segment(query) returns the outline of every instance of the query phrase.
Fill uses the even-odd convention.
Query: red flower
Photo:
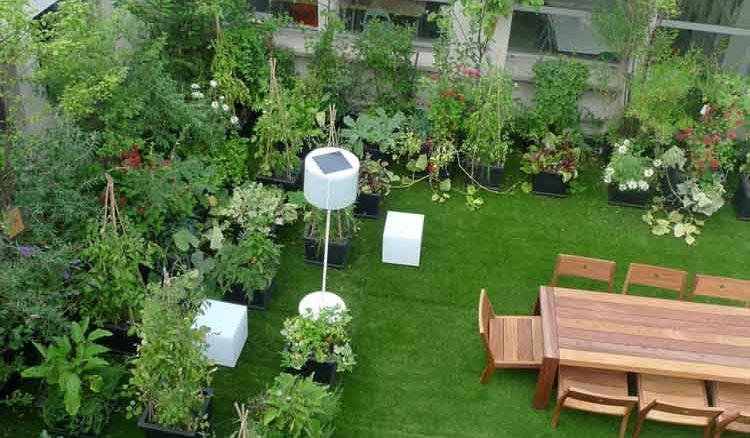
[[[740,127],[744,125],[744,120],[742,118],[738,118],[735,122],[735,126]]]
[[[716,143],[721,142],[722,138],[721,135],[717,134],[714,134],[713,137],[714,143]]]
[[[703,139],[703,144],[709,146],[713,144],[713,139],[711,136],[707,135],[705,135]]]
[[[451,88],[452,89],[446,89],[442,91],[442,95],[445,97],[456,97],[458,94],[456,90]]]
[[[463,71],[464,76],[474,78],[478,78],[482,75],[479,69],[471,67],[467,67]]]
[[[733,140],[734,140],[737,138],[737,134],[735,130],[729,130],[726,134],[727,138]]]
[[[465,98],[463,94],[458,94],[457,98],[460,102],[464,102],[465,100]]]
[[[687,137],[688,136],[685,132],[685,130],[680,130],[676,135],[677,140],[682,141],[684,141]]]
[[[717,159],[713,159],[710,161],[710,165],[713,170],[718,170],[719,168],[719,162]]]

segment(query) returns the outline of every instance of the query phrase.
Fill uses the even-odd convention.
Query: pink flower
[[[465,76],[474,78],[478,78],[482,75],[478,68],[468,67],[463,69],[463,73]]]
[[[703,144],[709,146],[713,144],[713,139],[711,136],[707,135],[705,135],[703,139]]]
[[[735,130],[729,130],[726,135],[728,139],[734,140],[737,138],[737,134]]]

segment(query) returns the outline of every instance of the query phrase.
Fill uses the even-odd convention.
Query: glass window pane
[[[689,30],[680,30],[677,38],[675,41],[675,46],[679,51],[684,52],[693,47],[697,48],[707,55],[716,58],[719,64],[729,70],[737,71],[742,74],[748,74],[748,67],[750,63],[750,36],[741,36],[725,35],[708,32]]]
[[[515,11],[512,20],[509,47],[511,51],[534,53],[559,53],[570,54],[586,58],[612,60],[615,56],[596,34],[595,28],[590,18],[585,18],[547,14],[539,14],[531,12]]]
[[[743,28],[750,29],[750,0],[683,0],[680,7],[680,15],[678,20],[699,23]]]
[[[436,25],[428,21],[428,13],[437,12],[445,3],[437,2],[410,0],[343,0],[339,2],[340,15],[344,21],[347,30],[354,32],[361,32],[365,23],[371,19],[381,19],[389,21],[395,24],[416,26],[416,37],[423,39],[435,39],[438,35]]]

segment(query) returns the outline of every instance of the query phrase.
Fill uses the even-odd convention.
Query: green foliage
[[[16,177],[14,203],[22,209],[27,231],[21,236],[35,243],[50,242],[60,240],[69,242],[82,238],[85,232],[85,225],[89,219],[96,215],[96,202],[90,186],[97,169],[94,156],[99,138],[93,134],[86,134],[68,122],[58,121],[47,132],[39,136],[27,136],[13,147],[12,162]]]
[[[237,135],[233,135],[222,143],[213,148],[208,158],[215,167],[217,174],[217,179],[233,184],[233,185],[240,184],[247,179],[249,169],[250,157],[250,147],[248,139]]]
[[[513,90],[513,80],[501,70],[493,70],[479,79],[474,106],[466,124],[467,137],[462,147],[469,156],[472,163],[477,162],[500,165],[504,163],[511,144],[509,137],[510,125],[514,116],[515,110],[512,94]]]
[[[344,30],[344,26],[341,20],[337,15],[330,13],[327,17],[327,24],[321,31],[317,33],[317,37],[306,40],[306,49],[311,55],[308,67],[308,76],[313,88],[319,90],[318,94],[324,96],[321,107],[335,106],[339,114],[348,114],[351,104],[351,94],[354,80],[349,61],[344,55],[346,48],[345,44],[340,35]]]
[[[306,315],[302,316],[296,316],[286,319],[281,333],[285,340],[286,347],[282,352],[282,366],[301,370],[309,359],[319,363],[330,362],[336,362],[338,372],[351,372],[356,363],[355,356],[352,350],[350,328],[352,319],[347,311],[336,308],[323,308],[317,316]]]
[[[389,162],[371,159],[368,155],[365,159],[360,162],[359,179],[359,192],[367,194],[380,194],[385,196],[389,194],[392,183],[399,180],[399,177],[387,168]]]
[[[650,158],[643,156],[644,148],[628,139],[626,139],[620,143],[616,143],[613,147],[613,152],[610,161],[604,171],[603,179],[606,184],[618,184],[620,191],[629,190],[637,190],[646,191],[650,189],[650,186],[656,178],[656,169]]]
[[[213,368],[203,352],[206,347],[207,327],[196,330],[192,328],[202,297],[198,289],[200,280],[198,271],[192,271],[171,279],[163,286],[152,285],[143,310],[142,322],[138,330],[142,342],[138,349],[138,356],[132,361],[133,366],[130,387],[134,394],[128,410],[128,416],[139,415],[145,408],[148,412],[147,421],[164,427],[187,431],[191,431],[204,427],[205,419],[197,416],[206,396],[203,390],[210,384]]]
[[[87,317],[99,322],[118,323],[137,320],[143,307],[146,294],[146,288],[139,270],[140,265],[153,267],[160,250],[156,245],[147,241],[132,229],[126,233],[116,234],[109,230],[102,232],[95,230],[80,255],[88,271],[81,275],[79,311]]]
[[[276,276],[280,263],[281,247],[266,235],[256,232],[251,232],[243,235],[238,242],[225,244],[218,252],[216,256],[215,275],[222,290],[228,290],[235,285],[241,285],[251,301],[254,291],[265,290]]]
[[[538,61],[533,68],[535,80],[533,117],[537,126],[531,129],[530,135],[543,136],[546,130],[550,130],[556,134],[560,134],[566,129],[574,129],[578,127],[580,122],[579,103],[583,94],[589,73],[587,67],[579,61],[573,59],[561,58]]]
[[[281,188],[273,186],[264,186],[260,183],[249,182],[234,188],[231,198],[227,201],[227,205],[217,207],[214,212],[215,216],[228,219],[234,224],[239,225],[244,233],[259,233],[265,235],[271,232],[274,225],[281,226],[295,222],[298,216],[298,210],[303,206],[290,202],[286,202],[286,195]]]
[[[339,395],[328,391],[326,386],[314,382],[311,377],[303,379],[283,372],[275,378],[274,383],[265,393],[262,398],[263,410],[261,420],[263,425],[270,429],[270,436],[276,437],[275,433],[286,438],[327,438],[332,436],[335,429],[333,421],[338,410]]]
[[[349,116],[347,116],[343,119],[345,127],[341,130],[341,134],[347,147],[353,151],[358,157],[363,158],[365,151],[365,146],[373,146],[384,153],[393,152],[396,147],[396,143],[399,135],[399,130],[406,120],[404,115],[400,111],[395,113],[391,117],[387,114],[385,109],[379,107],[373,112],[361,113],[356,120]]]
[[[402,26],[379,20],[369,20],[364,29],[354,43],[355,56],[360,70],[358,76],[365,79],[365,83],[359,85],[361,92],[365,93],[365,98],[374,100],[376,105],[385,109],[391,114],[398,111],[411,112],[414,108],[414,100],[416,89],[416,69],[411,60],[413,51],[414,28]]]
[[[70,336],[56,336],[48,347],[35,343],[43,358],[43,364],[25,369],[21,375],[26,378],[43,378],[50,389],[49,399],[45,402],[44,417],[47,425],[53,427],[61,427],[73,433],[90,433],[99,434],[108,421],[109,415],[109,404],[115,396],[118,383],[123,374],[119,367],[114,367],[101,356],[109,350],[95,342],[100,339],[112,335],[107,330],[98,329],[88,332],[89,322],[87,318],[80,323],[75,322],[71,325]],[[64,413],[58,410],[64,406]]]
[[[582,138],[581,134],[566,129],[561,135],[556,135],[550,132],[541,139],[540,144],[533,144],[529,147],[528,152],[523,155],[522,169],[525,173],[532,174],[536,174],[544,172],[562,175],[564,183],[575,179],[578,175],[578,167],[581,156],[581,149],[578,145],[582,143]]]
[[[353,237],[359,229],[358,221],[353,214],[353,206],[331,212],[330,237],[331,241],[341,240]],[[304,219],[306,226],[306,235],[317,240],[319,248],[322,248],[325,235],[326,212],[311,205],[304,214]]]

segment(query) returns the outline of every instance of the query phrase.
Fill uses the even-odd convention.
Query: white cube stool
[[[414,266],[419,266],[420,262],[421,245],[424,219],[425,215],[392,211],[387,212],[383,238],[382,261],[386,263]]]
[[[248,332],[247,307],[215,300],[205,300],[202,305],[203,314],[199,315],[193,325],[195,329],[203,326],[208,327],[209,331],[207,338],[208,347],[205,353],[207,357],[219,365],[230,367],[235,366],[247,339]]]

